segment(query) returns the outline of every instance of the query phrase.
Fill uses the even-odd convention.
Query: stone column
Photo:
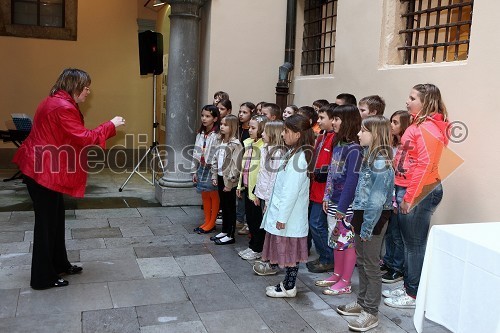
[[[166,102],[166,137],[167,165],[165,174],[158,182],[156,191],[158,200],[164,205],[187,204],[193,203],[185,200],[193,196],[199,201],[199,197],[194,194],[192,178],[189,172],[191,161],[186,149],[194,144],[196,133],[196,121],[199,115],[198,104],[200,35],[200,8],[207,0],[167,0],[171,6],[170,23],[170,37],[168,63],[168,70]],[[166,192],[171,199],[164,198]],[[172,187],[179,190],[172,191]],[[172,200],[177,202],[167,202]]]

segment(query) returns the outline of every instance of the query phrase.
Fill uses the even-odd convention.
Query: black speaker
[[[141,75],[153,74],[157,75],[163,73],[163,38],[162,34],[148,30],[138,34],[139,42],[139,49],[140,71]]]

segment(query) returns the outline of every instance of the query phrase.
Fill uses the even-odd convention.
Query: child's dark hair
[[[334,137],[332,145],[335,146],[340,142],[346,142],[344,143],[354,142],[359,143],[359,139],[357,135],[361,128],[361,124],[362,120],[358,109],[355,105],[349,104],[337,106],[333,111],[333,116],[341,119],[341,124],[340,128],[338,132]]]
[[[217,107],[213,105],[209,104],[210,105],[206,105],[202,108],[202,112],[205,111],[209,111],[212,116],[212,117],[217,118],[213,126],[212,131],[217,132],[219,131],[220,123],[220,113]],[[205,125],[201,124],[200,129],[199,127],[198,133],[202,133],[206,131]]]
[[[222,104],[226,109],[231,110],[232,110],[232,104],[230,100],[228,99],[224,99],[220,100],[218,104]]]
[[[295,133],[300,133],[300,137],[298,141],[294,147],[291,147],[292,149],[291,153],[287,156],[291,157],[300,149],[304,151],[306,160],[308,167],[309,175],[312,175],[312,170],[314,166],[312,162],[313,152],[314,138],[314,134],[310,123],[308,118],[300,114],[294,114],[287,118],[284,122],[284,127],[290,130]]]
[[[335,103],[331,103],[321,107],[318,111],[318,115],[320,113],[326,113],[329,119],[333,119],[334,117],[334,109],[339,105]]]
[[[314,108],[310,106],[303,106],[299,108],[298,113],[304,116],[310,120],[311,125],[313,125],[317,123],[318,119],[318,115]]]
[[[220,97],[221,100],[225,99],[229,100],[229,96],[228,93],[227,93],[223,91],[218,91],[214,93],[214,99],[218,97]]]
[[[359,101],[359,105],[366,104],[368,108],[369,113],[372,114],[374,110],[375,111],[375,115],[383,115],[384,113],[386,104],[384,99],[381,97],[377,95],[369,95],[371,96],[364,97]]]
[[[329,104],[329,102],[325,99],[317,99],[319,100],[315,100],[312,105],[314,106],[312,107],[316,106],[319,110],[320,109],[324,106]]]
[[[400,139],[403,134],[410,125],[411,123],[411,118],[410,113],[406,110],[398,110],[392,114],[390,118],[390,122],[393,122],[392,121],[395,116],[399,116],[400,126],[401,132],[399,136],[399,137],[396,135],[392,135],[392,143],[393,147],[397,147],[400,143]]]
[[[267,103],[262,103],[261,108],[261,109],[265,108],[269,108],[270,112],[271,115],[276,117],[276,120],[282,120],[282,113],[281,109],[278,105],[274,103],[270,103],[266,102]]]
[[[357,101],[355,96],[349,93],[342,93],[338,95],[337,95],[336,99],[340,99],[344,101],[344,104],[349,104],[357,106]]]

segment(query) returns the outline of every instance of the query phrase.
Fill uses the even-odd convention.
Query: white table
[[[417,297],[414,319],[414,324],[418,333],[422,332],[424,316],[454,332],[500,332],[500,221],[489,223],[477,223],[433,226],[430,231]]]

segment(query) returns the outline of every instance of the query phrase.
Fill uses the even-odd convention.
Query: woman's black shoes
[[[62,279],[58,279],[55,283],[54,281],[53,287],[61,287],[68,286],[69,282],[66,280]]]
[[[75,265],[73,265],[65,271],[66,274],[71,275],[77,274],[82,272],[83,268]]]
[[[217,245],[223,245],[234,244],[236,239],[232,238],[226,241],[222,241],[222,238],[220,238],[215,240],[214,239],[214,243]]]
[[[203,229],[199,227],[197,227],[193,229],[193,232],[198,233],[201,231],[203,231]]]
[[[216,229],[214,226],[212,229],[208,230],[204,230],[203,228],[199,228],[200,230],[196,232],[199,234],[206,234],[214,232]]]
[[[227,235],[221,236],[216,235],[211,237],[210,238],[211,241],[215,241],[222,238],[226,236]]]

